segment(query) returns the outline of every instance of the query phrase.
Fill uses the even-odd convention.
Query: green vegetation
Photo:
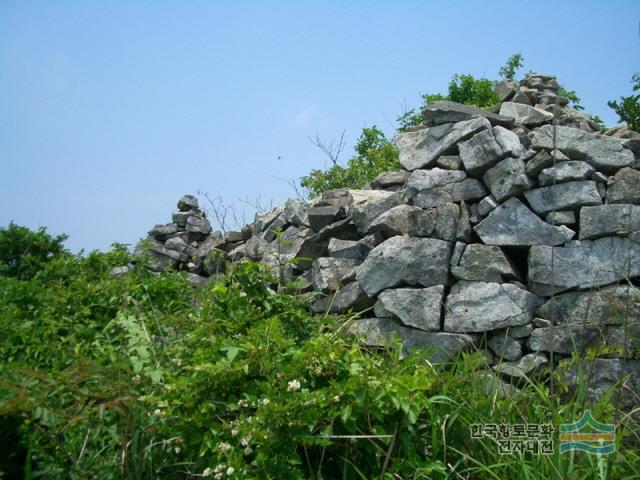
[[[384,133],[375,126],[368,128],[364,128],[355,147],[356,156],[348,161],[345,168],[336,163],[329,169],[325,171],[319,170],[314,170],[308,175],[301,179],[301,186],[308,192],[309,196],[314,197],[325,191],[338,188],[361,188],[376,177],[379,173],[399,169],[398,154],[396,147],[385,137]]]
[[[518,52],[513,55],[509,57],[505,63],[499,70],[499,74],[503,79],[508,80],[514,80],[516,70],[521,69],[524,65],[524,59],[521,53]]]
[[[626,122],[630,129],[637,132],[640,132],[640,94],[634,94],[636,95],[625,96],[620,98],[620,102],[614,101],[610,101],[607,103],[609,107],[613,109],[619,117],[621,122]],[[636,73],[632,76],[633,92],[640,91],[640,73]]]
[[[562,423],[576,420],[584,408],[582,392],[558,392],[575,399],[560,406],[552,399],[545,383],[525,380],[518,398],[496,396],[480,379],[481,354],[464,355],[447,368],[429,363],[425,352],[417,352],[403,359],[397,342],[379,350],[359,346],[346,332],[353,317],[311,316],[306,297],[287,294],[261,264],[239,262],[227,275],[195,291],[178,271],[153,275],[138,265],[120,279],[110,276],[110,270],[131,260],[126,250],[117,244],[110,252],[75,256],[63,251],[45,259],[30,278],[3,273],[0,277],[0,448],[0,477],[61,479],[270,478],[340,478],[344,479],[395,478],[633,478],[640,469],[638,450],[630,442],[637,427],[628,416],[618,424],[617,453],[604,457],[583,454],[567,455],[499,454],[495,439],[470,439],[471,423]],[[615,418],[606,394],[592,412],[603,423]],[[57,242],[41,231],[28,238]]]

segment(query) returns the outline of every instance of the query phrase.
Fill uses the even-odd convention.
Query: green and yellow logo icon
[[[615,452],[615,425],[601,423],[594,419],[590,411],[586,409],[580,419],[574,423],[560,425],[559,430],[560,452],[563,453],[575,450],[596,454],[609,454]]]

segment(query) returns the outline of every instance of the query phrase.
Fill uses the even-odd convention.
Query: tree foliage
[[[621,122],[626,122],[630,129],[637,132],[640,132],[640,94],[635,94],[621,97],[619,102],[613,100],[608,102],[607,105],[614,110],[619,117]],[[640,91],[640,72],[634,74],[631,81],[633,84],[633,92]]]
[[[521,53],[517,52],[508,58],[504,65],[500,68],[499,73],[500,77],[506,80],[513,80],[515,76],[516,71],[524,66],[524,59]]]

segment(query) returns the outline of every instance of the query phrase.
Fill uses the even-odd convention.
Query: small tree
[[[640,132],[640,94],[620,97],[620,102],[614,101],[607,102],[607,105],[614,110],[619,117],[621,122],[626,122],[630,129],[637,132]],[[640,73],[636,72],[632,77],[633,91],[640,91]]]
[[[501,67],[499,71],[499,75],[506,80],[514,80],[516,70],[524,66],[524,59],[521,53],[517,52],[508,58],[505,64]]]
[[[449,85],[448,92],[448,100],[464,104],[473,105],[482,108],[492,106],[499,103],[500,99],[494,91],[495,82],[489,80],[485,78],[477,79],[471,75],[467,74],[455,74]]]
[[[36,231],[32,231],[25,227],[19,226],[11,222],[7,228],[0,228],[0,275],[12,277],[19,279],[30,279],[47,263],[57,256],[66,252],[63,243],[68,237],[64,234],[53,237],[46,233],[46,228],[42,227]]]

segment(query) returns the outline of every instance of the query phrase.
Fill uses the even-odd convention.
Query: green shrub
[[[610,101],[606,104],[614,110],[619,117],[621,122],[626,122],[630,129],[637,132],[640,132],[640,94],[625,96],[620,98],[620,102],[614,101]],[[640,91],[640,73],[635,73],[632,77],[633,91]]]
[[[506,80],[513,80],[515,76],[516,71],[524,66],[524,59],[521,53],[517,52],[508,58],[505,64],[501,67],[499,71],[499,75]]]
[[[303,177],[300,182],[301,186],[307,191],[310,197],[314,197],[325,191],[338,188],[361,188],[376,177],[379,173],[399,169],[398,154],[396,147],[385,137],[384,133],[375,126],[368,128],[364,128],[355,147],[356,156],[349,160],[346,166],[335,165],[325,171],[319,170],[312,170],[309,175]]]
[[[494,91],[495,82],[484,78],[477,79],[471,75],[465,74],[455,74],[449,85],[447,99],[451,101],[483,108],[489,107],[499,103],[500,99]]]

